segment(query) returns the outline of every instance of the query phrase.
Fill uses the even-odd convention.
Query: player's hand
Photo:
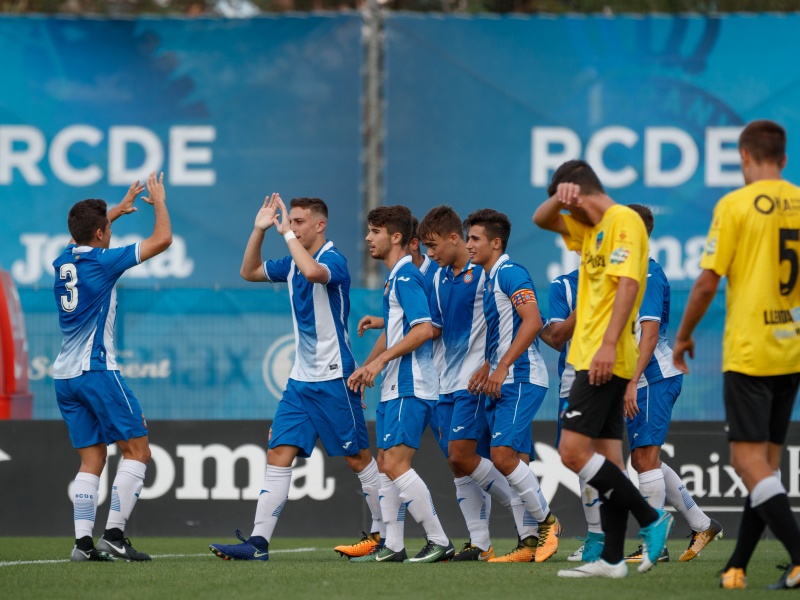
[[[632,419],[640,412],[638,407],[637,398],[637,381],[631,380],[626,387],[626,390],[624,396],[624,416],[629,419]]]
[[[689,374],[689,368],[684,356],[687,351],[690,358],[694,359],[695,342],[691,337],[687,340],[676,340],[673,349],[673,362],[676,368],[685,374]]]
[[[365,387],[362,379],[364,367],[360,368],[355,370],[348,379],[347,385],[353,392],[358,393],[363,397]]]
[[[487,379],[484,388],[484,393],[493,398],[499,399],[501,395],[501,388],[507,377],[509,369],[499,364],[497,368],[492,372]]]
[[[487,360],[471,377],[468,383],[468,391],[472,394],[479,394],[483,392],[490,370],[490,366]]]
[[[282,236],[290,230],[288,214],[289,212],[279,195],[275,193],[277,205],[277,210],[273,220],[277,232]]]
[[[594,356],[590,364],[589,373],[589,381],[590,385],[600,386],[610,381],[613,375],[613,368],[615,363],[616,349],[614,345],[607,344],[603,344]]]
[[[271,196],[266,196],[262,206],[258,212],[255,219],[254,227],[262,231],[266,231],[273,224],[278,207],[277,200],[279,197],[279,193],[272,193]]]
[[[148,178],[146,185],[149,196],[147,197],[142,196],[142,200],[149,204],[153,205],[157,202],[163,203],[166,199],[165,188],[164,190],[163,181],[164,175],[162,171],[158,177],[155,172],[152,172]]]
[[[134,206],[134,202],[139,194],[145,189],[145,185],[137,180],[129,187],[126,194],[120,203],[116,207],[119,216],[133,213],[138,209]]]
[[[580,201],[579,197],[580,193],[580,185],[573,183],[560,183],[557,187],[556,196],[559,202],[567,206],[575,206],[580,205]]]
[[[358,322],[357,331],[359,337],[363,337],[364,331],[371,329],[384,329],[384,318],[367,315]]]

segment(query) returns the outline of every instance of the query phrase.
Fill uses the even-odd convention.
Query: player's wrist
[[[297,239],[295,234],[292,230],[288,230],[288,231],[282,234],[284,238],[287,243],[291,240],[293,239]]]

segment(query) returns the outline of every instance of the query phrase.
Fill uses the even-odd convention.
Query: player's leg
[[[96,416],[105,442],[115,441],[122,454],[112,486],[109,515],[105,530],[96,548],[119,559],[129,561],[149,561],[150,557],[146,554],[135,550],[125,535],[125,528],[143,487],[147,463],[150,459],[150,454],[147,425],[138,400],[117,371],[90,371],[75,380],[75,388],[90,406]]]

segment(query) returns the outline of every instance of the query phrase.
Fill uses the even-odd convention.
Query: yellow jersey
[[[800,267],[800,188],[784,180],[761,180],[726,195],[717,203],[701,261],[701,267],[727,277],[726,298],[726,316],[723,346],[723,371],[733,371],[753,376],[768,376],[800,372],[800,286],[797,281]]]
[[[588,370],[594,356],[599,349],[609,324],[620,277],[627,277],[639,281],[639,289],[628,322],[617,343],[613,374],[626,379],[631,379],[635,373],[639,352],[635,336],[636,319],[645,289],[648,269],[649,252],[648,237],[643,220],[636,212],[624,206],[615,204],[605,212],[601,221],[593,227],[580,223],[569,215],[562,215],[569,233],[563,236],[568,249],[581,251],[576,312],[576,324],[567,360],[577,370]]]

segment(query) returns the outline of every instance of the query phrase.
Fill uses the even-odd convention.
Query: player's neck
[[[744,178],[747,185],[760,181],[775,180],[782,180],[782,171],[779,166],[771,163],[751,163],[748,169],[743,169]]]
[[[383,260],[384,264],[390,272],[394,267],[401,259],[409,254],[407,250],[400,246],[392,246],[392,247],[388,255]]]
[[[313,257],[322,247],[326,243],[325,236],[315,238],[314,244],[307,250],[309,254]]]
[[[455,259],[451,265],[454,275],[460,274],[468,263],[470,259],[470,254],[465,245],[461,246]]]
[[[488,275],[503,255],[505,253],[501,252],[495,252],[492,256],[490,260],[486,262],[483,266],[484,272]]]
[[[598,194],[591,197],[593,201],[584,204],[584,208],[589,219],[594,226],[598,225],[602,220],[609,209],[617,204],[608,196],[604,194]]]

